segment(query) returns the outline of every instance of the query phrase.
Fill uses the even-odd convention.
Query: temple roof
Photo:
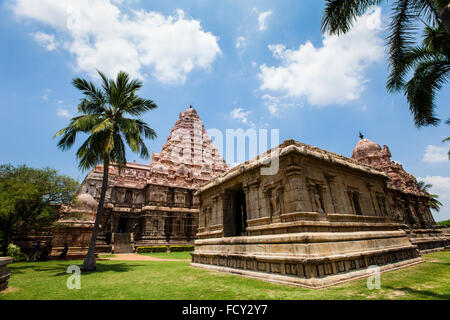
[[[153,152],[152,156],[152,160],[149,165],[133,163],[128,163],[119,175],[117,166],[110,167],[110,173],[115,186],[141,189],[145,188],[147,184],[152,184],[183,188],[194,189],[228,170],[225,161],[212,143],[202,122],[197,112],[194,108],[190,107],[185,111],[180,113],[179,117],[171,131],[160,153]],[[98,173],[102,173],[102,165],[95,167],[94,171]]]
[[[382,150],[380,146],[372,141],[368,139],[360,139],[357,144],[352,153],[352,159],[354,159],[358,161],[361,159],[374,156],[378,156],[380,151]]]
[[[179,114],[179,118],[172,129],[160,153],[153,153],[150,167],[151,175],[147,182],[154,184],[159,184],[189,188],[195,188],[228,170],[226,163],[218,151],[214,146],[202,122],[195,109],[191,107]]]
[[[223,175],[212,180],[200,188],[199,192],[202,192],[225,182],[246,171],[268,165],[273,157],[281,156],[281,157],[291,153],[295,153],[349,168],[350,169],[374,175],[387,180],[388,176],[386,173],[380,170],[364,164],[355,160],[329,151],[293,140],[287,140],[280,144],[279,146],[265,152],[253,159],[247,161],[233,168]]]
[[[428,197],[429,195],[420,189],[416,179],[414,176],[408,173],[403,169],[402,165],[391,160],[391,153],[388,147],[385,145],[382,147],[368,139],[359,140],[352,153],[352,158],[366,165],[384,172],[389,176],[388,185],[389,188],[405,193]]]

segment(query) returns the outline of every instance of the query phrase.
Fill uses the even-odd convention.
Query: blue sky
[[[159,152],[180,112],[192,105],[196,108],[206,127],[220,130],[257,128],[280,129],[280,140],[293,139],[348,156],[358,141],[358,132],[362,131],[367,138],[390,147],[394,160],[399,161],[407,171],[432,183],[445,206],[440,213],[434,213],[437,220],[450,219],[450,163],[445,156],[449,146],[440,141],[450,133],[446,125],[419,129],[415,128],[403,94],[390,94],[384,89],[388,71],[384,43],[389,12],[387,7],[371,9],[357,24],[353,32],[342,38],[324,37],[320,30],[324,1],[313,0],[291,1],[209,1],[203,0],[189,1],[84,0],[75,2],[67,0],[6,0],[0,4],[0,92],[1,146],[0,163],[25,164],[35,167],[51,166],[81,181],[85,174],[77,169],[75,150],[60,152],[52,135],[65,126],[72,115],[81,96],[71,85],[71,79],[78,77],[94,79],[95,67],[111,75],[122,68],[145,83],[140,95],[154,100],[160,107],[143,117],[158,133],[158,139],[147,143],[149,149]],[[449,118],[448,107],[450,92],[448,84],[438,95],[438,114],[444,119]],[[148,162],[129,152],[128,161]]]

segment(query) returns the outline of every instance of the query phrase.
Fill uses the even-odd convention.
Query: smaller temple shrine
[[[292,140],[286,141],[279,146],[262,154],[256,158],[241,164],[202,186],[196,194],[199,198],[200,210],[198,239],[195,243],[195,250],[192,254],[192,266],[237,274],[260,279],[315,288],[320,288],[368,275],[367,271],[370,266],[378,266],[380,271],[393,270],[422,262],[419,249],[428,250],[439,250],[448,245],[448,239],[436,226],[427,204],[429,195],[419,190],[415,178],[404,171],[400,165],[392,162],[389,150],[363,138],[357,145],[350,158]],[[263,174],[263,170],[274,161],[278,161],[278,170],[271,175]]]

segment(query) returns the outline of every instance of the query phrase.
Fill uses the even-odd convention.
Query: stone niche
[[[66,258],[69,259],[83,259],[87,254],[92,234],[92,231],[94,223],[87,221],[65,221],[56,223],[53,231],[52,250],[50,257],[52,259],[58,259],[66,243],[69,247]]]
[[[8,286],[8,281],[10,277],[10,273],[8,272],[6,268],[8,264],[12,263],[12,259],[9,257],[0,257],[0,291],[1,291],[5,290]]]
[[[386,183],[388,178],[386,174],[353,160],[327,151],[290,140],[252,160],[238,166],[200,188],[197,194],[200,205],[199,227],[191,266],[232,273],[260,279],[315,288],[324,287],[352,279],[370,275],[368,266],[379,266],[381,271],[391,270],[423,262],[416,245],[411,242],[399,223],[391,219],[390,209],[386,204]],[[270,159],[275,160],[278,154],[279,168],[274,175],[263,175],[261,169]]]

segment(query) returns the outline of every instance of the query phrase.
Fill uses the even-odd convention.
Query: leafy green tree
[[[63,175],[59,175],[57,171],[51,168],[39,169],[30,168],[26,166],[15,167],[11,165],[0,165],[0,235],[2,251],[7,253],[7,248],[16,233],[26,234],[32,230],[50,226],[59,216],[59,205],[72,201],[78,187],[78,182],[70,177]]]
[[[395,0],[392,4],[393,11],[389,28],[387,43],[389,53],[388,58],[391,71],[387,84],[388,91],[394,91],[402,89],[407,90],[407,98],[417,126],[437,125],[440,121],[435,115],[434,99],[436,92],[448,78],[448,55],[443,54],[441,50],[448,45],[448,39],[450,32],[449,23],[450,15],[449,0]],[[322,30],[337,35],[344,34],[350,30],[358,17],[364,14],[370,6],[382,4],[384,0],[326,0],[327,4],[322,22]],[[439,44],[435,42],[433,48],[428,47],[423,49],[427,50],[427,54],[419,53],[413,48],[415,44],[415,34],[419,22],[423,22],[427,29],[426,36],[430,36],[430,31],[434,32],[434,41],[444,41]],[[407,86],[403,80],[406,73],[405,68],[409,65],[415,68],[416,73]],[[422,89],[417,86],[426,82],[426,88]],[[412,55],[417,54],[416,59],[411,62]]]
[[[149,153],[143,138],[156,139],[156,133],[141,119],[126,118],[126,114],[137,117],[148,111],[158,107],[152,100],[141,98],[134,93],[142,87],[142,83],[138,80],[130,80],[128,74],[124,72],[119,72],[116,79],[108,79],[103,73],[99,72],[102,84],[101,88],[97,88],[93,83],[79,78],[74,79],[72,84],[85,95],[78,106],[78,111],[81,115],[71,119],[69,125],[55,134],[55,137],[61,137],[58,143],[58,147],[63,150],[68,150],[74,145],[77,135],[83,133],[89,135],[85,141],[78,150],[76,154],[79,161],[79,169],[88,170],[99,164],[103,164],[103,180],[94,227],[87,255],[83,264],[83,270],[92,271],[96,269],[95,252],[96,241],[108,183],[109,164],[114,163],[121,169],[126,163],[125,145],[127,144],[133,152],[139,153],[142,158],[149,158]]]
[[[430,197],[428,201],[428,204],[433,211],[439,212],[443,204],[438,200],[439,196],[434,194],[429,194]],[[424,192],[429,193],[429,189],[432,188],[432,184],[427,184],[426,182],[422,181],[418,181],[419,186],[420,190]]]

